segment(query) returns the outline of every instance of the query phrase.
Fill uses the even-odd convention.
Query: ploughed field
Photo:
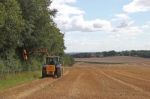
[[[96,64],[93,60],[95,59],[87,59],[86,60],[87,61],[93,61],[89,63],[87,62],[80,62],[85,59],[80,59],[80,61],[76,63],[72,68],[67,69],[67,70],[62,78],[57,79],[49,78],[41,79],[25,84],[17,86],[13,88],[11,88],[0,93],[0,99],[14,99],[18,98],[23,99],[150,99],[150,63],[149,59],[140,58],[124,57],[109,57],[110,63],[109,62],[107,57],[104,64],[104,57],[102,63],[101,59],[96,59]],[[116,59],[118,58],[119,60]],[[114,63],[111,62],[113,61]]]

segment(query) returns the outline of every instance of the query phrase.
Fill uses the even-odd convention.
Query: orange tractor
[[[59,78],[60,77],[61,77],[63,73],[63,69],[61,65],[61,61],[59,56],[47,56],[46,58],[46,62],[45,63],[42,67],[42,77],[45,77],[49,75],[55,77]]]
[[[48,75],[59,78],[60,77],[61,77],[63,73],[63,69],[61,65],[61,58],[58,56],[49,56],[47,48],[41,48],[37,49],[34,49],[30,52],[33,53],[45,53],[47,56],[45,60],[45,63],[42,67],[42,78],[48,76]],[[23,52],[23,57],[26,62],[28,58],[27,55],[28,55],[26,49],[24,49]]]

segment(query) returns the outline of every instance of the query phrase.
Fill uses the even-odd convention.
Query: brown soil
[[[102,62],[107,63],[144,63],[142,64],[146,63],[144,64],[150,63],[150,59],[148,58],[135,57],[125,56],[114,56],[112,57],[108,57],[94,58],[76,58],[75,61],[91,62],[100,62],[104,63]]]
[[[21,85],[14,88],[9,89],[2,93],[0,93],[0,98],[3,99],[150,99],[150,68],[149,66],[134,64],[135,63],[121,64],[95,64],[81,63],[77,63],[70,69],[65,74],[62,78],[58,79],[49,78],[41,79],[34,81],[30,83]]]

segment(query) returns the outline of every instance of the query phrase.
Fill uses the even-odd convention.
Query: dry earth
[[[80,61],[91,62],[95,62],[110,63],[150,63],[150,59],[137,57],[123,56],[115,56],[113,57],[109,57],[95,58],[76,58],[75,61]]]
[[[3,99],[150,99],[150,69],[149,62],[143,63],[145,62],[139,63],[140,62],[135,63],[115,64],[95,64],[79,62],[75,64],[72,68],[67,71],[62,78],[58,79],[49,78],[41,79],[31,82],[32,83],[23,84],[0,93],[0,98]]]

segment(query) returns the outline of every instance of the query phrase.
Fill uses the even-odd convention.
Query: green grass
[[[1,79],[0,80],[0,89],[1,91],[8,88],[21,84],[32,81],[33,80],[37,79],[41,77],[41,71],[35,71],[31,72],[32,71],[28,72],[25,72],[14,74],[7,75],[5,78]]]

